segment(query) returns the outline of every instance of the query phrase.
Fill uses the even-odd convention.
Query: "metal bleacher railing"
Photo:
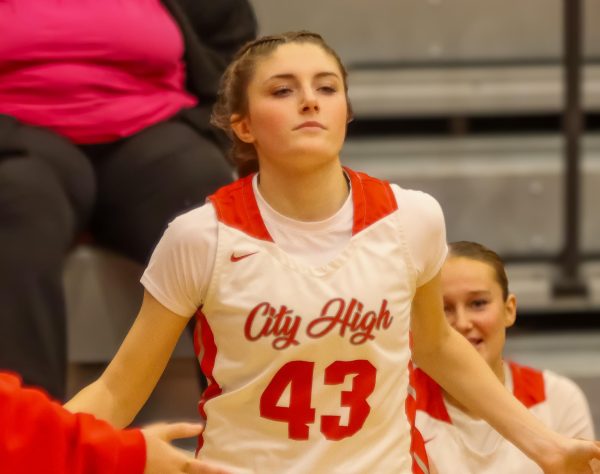
[[[320,32],[340,54],[350,71],[350,96],[356,116],[341,158],[349,165],[409,187],[421,189],[435,196],[444,208],[449,240],[478,240],[498,250],[509,261],[508,270],[523,313],[543,313],[549,311],[597,311],[600,307],[600,216],[596,214],[600,181],[600,3],[593,0],[511,0],[482,2],[478,0],[344,0],[309,0],[299,3],[253,0],[263,34],[304,28]],[[596,125],[581,136],[584,119],[591,117]]]

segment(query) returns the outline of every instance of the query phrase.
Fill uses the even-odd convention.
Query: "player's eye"
[[[329,85],[323,85],[325,86],[321,86],[317,89],[321,92],[329,95],[337,92],[337,87]]]
[[[278,87],[272,91],[272,95],[276,97],[285,97],[289,95],[293,92],[291,88],[287,86],[282,86]]]
[[[480,309],[485,307],[488,303],[488,300],[486,299],[476,299],[471,302],[471,306],[476,309]]]

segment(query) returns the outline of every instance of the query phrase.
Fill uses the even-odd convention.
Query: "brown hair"
[[[496,279],[502,290],[503,298],[505,302],[509,295],[508,280],[505,269],[504,262],[497,253],[483,245],[475,242],[465,241],[457,241],[449,244],[449,257],[463,257],[479,261],[490,265],[494,271]]]
[[[239,176],[244,176],[258,169],[258,160],[254,145],[243,142],[232,132],[231,121],[232,115],[237,114],[243,117],[248,113],[248,104],[247,89],[259,60],[267,57],[271,54],[282,44],[295,43],[311,43],[319,46],[334,58],[337,63],[342,74],[348,109],[348,122],[352,117],[352,109],[348,96],[347,71],[338,55],[324,40],[319,34],[303,31],[288,32],[275,35],[264,36],[245,44],[236,54],[233,60],[222,76],[217,101],[214,105],[211,120],[211,124],[225,131],[233,143],[230,153],[230,157],[237,167]]]

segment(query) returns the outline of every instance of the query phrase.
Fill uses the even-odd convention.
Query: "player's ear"
[[[242,142],[250,144],[255,142],[255,138],[252,132],[252,128],[249,120],[247,116],[242,117],[240,114],[233,114],[231,118],[231,127],[237,138],[241,140]]]
[[[517,305],[516,296],[512,293],[508,295],[508,296],[504,304],[505,308],[505,328],[511,327],[515,323],[516,319],[516,311]]]

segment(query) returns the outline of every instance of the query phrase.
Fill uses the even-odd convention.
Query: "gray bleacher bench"
[[[91,244],[78,244],[68,256],[64,273],[68,330],[68,359],[69,367],[67,388],[70,396],[98,378],[119,347],[135,318],[142,300],[143,290],[139,281],[143,268],[138,264],[124,257]],[[190,333],[186,329],[182,335],[159,381],[148,400],[133,421],[133,426],[142,426],[159,421],[198,421],[197,405],[202,383],[200,378]],[[178,440],[177,446],[193,452],[195,448],[195,439]]]
[[[134,320],[141,304],[143,289],[139,280],[144,269],[134,261],[91,244],[82,244],[75,247],[68,257],[64,272],[64,279],[68,327],[68,355],[69,363],[80,364],[107,363],[112,359]],[[173,357],[194,357],[193,346],[189,332],[185,330],[173,353]]]

